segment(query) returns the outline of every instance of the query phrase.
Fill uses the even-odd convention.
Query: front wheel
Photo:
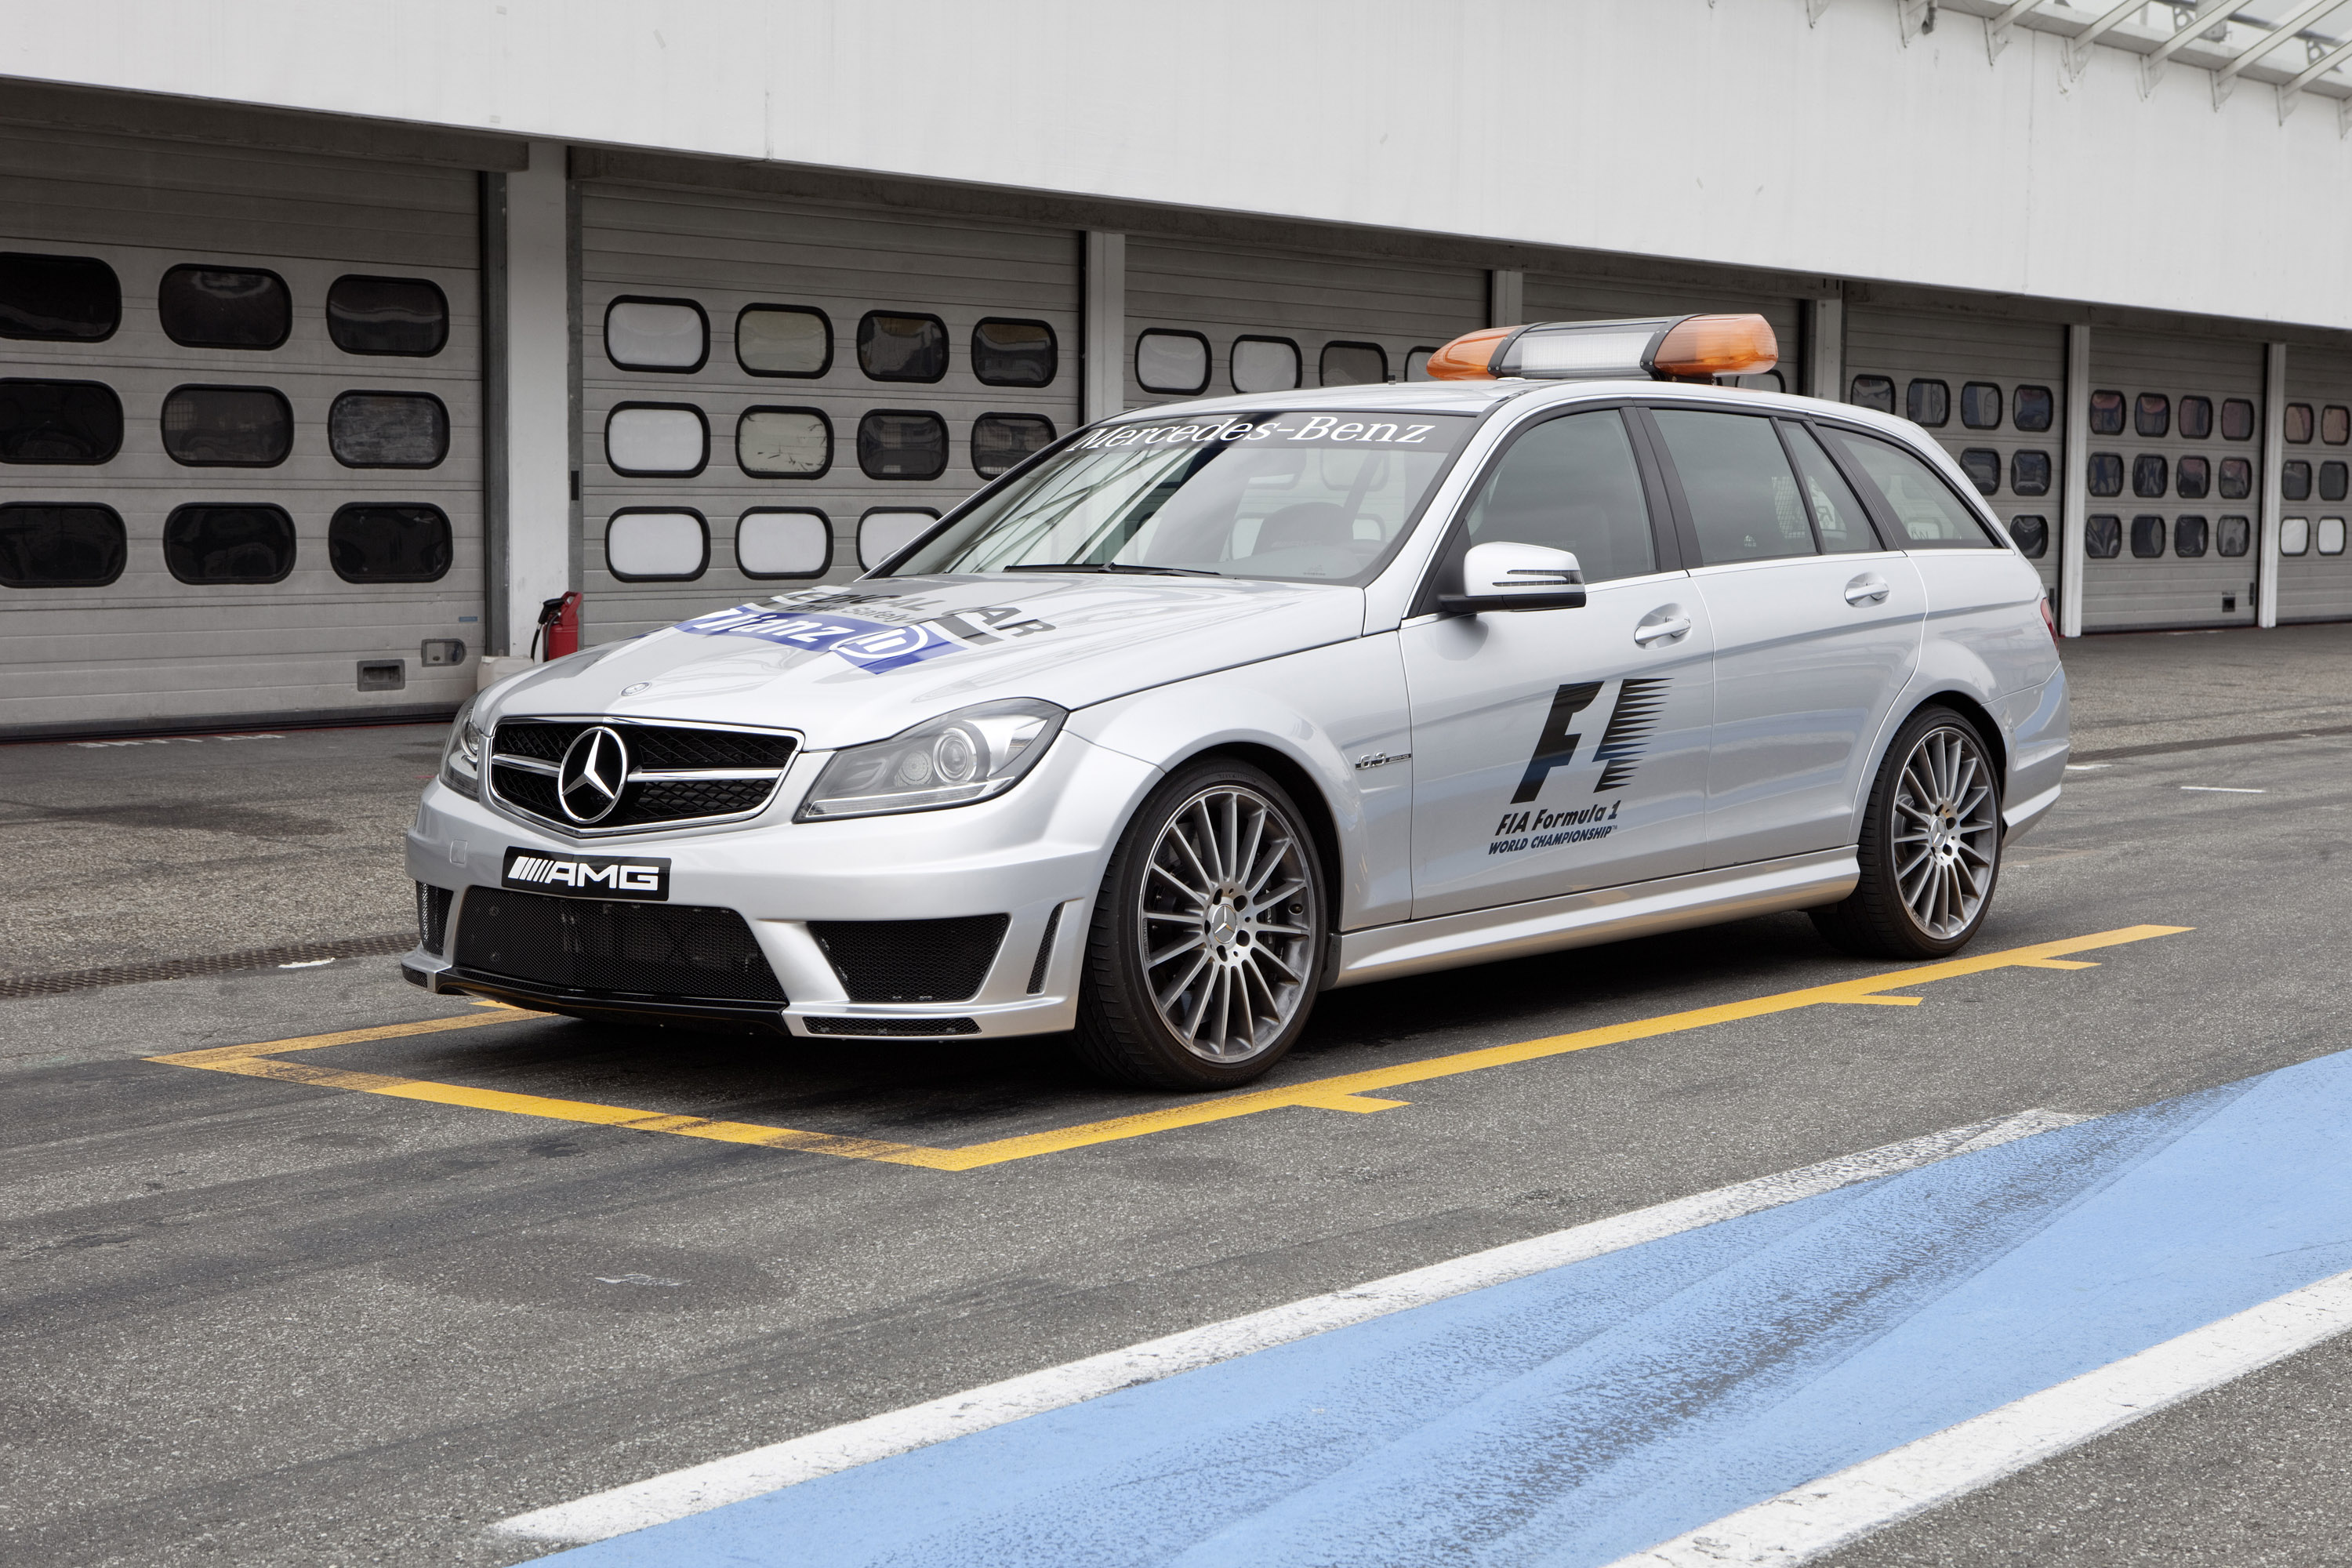
[[[1838,905],[1811,912],[1816,926],[1833,944],[1856,954],[1898,958],[1935,958],[1958,951],[1976,934],[1990,907],[1998,874],[2000,849],[2000,779],[1982,737],[1970,722],[1951,710],[1932,705],[1911,716],[1887,751],[1868,804],[1857,849],[1861,878],[1853,894]]]
[[[1092,918],[1076,1046],[1082,1061],[1104,1076],[1138,1086],[1184,1090],[1229,1088],[1260,1077],[1288,1050],[1305,1026],[1317,987],[1326,941],[1322,870],[1306,820],[1279,784],[1255,766],[1214,759],[1177,772],[1152,794],[1130,823],[1110,861]]]

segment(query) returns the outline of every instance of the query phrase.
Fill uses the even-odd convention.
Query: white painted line
[[[335,958],[330,957],[310,961],[297,961],[278,963],[278,967],[281,969],[299,969],[329,965],[337,962]]]
[[[2184,791],[2208,793],[2235,793],[2256,794],[2267,793],[2267,789],[2232,786],[2210,786],[2183,785],[2179,787]]]
[[[1781,1568],[1804,1562],[2352,1330],[2352,1271],[2303,1288],[1725,1517],[1655,1547],[1623,1557],[1608,1568]]]
[[[2081,763],[2065,763],[2065,772],[2099,771],[2111,767],[2113,764],[2102,763],[2086,764]]]
[[[490,1527],[495,1533],[583,1544],[658,1524],[1133,1386],[1425,1304],[2083,1121],[2055,1110],[2031,1110],[1693,1195],[1176,1334],[784,1441],[505,1520]]]

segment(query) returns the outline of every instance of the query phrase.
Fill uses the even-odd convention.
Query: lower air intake
[[[831,1017],[803,1017],[803,1022],[811,1035],[879,1037],[909,1037],[930,1038],[979,1034],[978,1024],[970,1017],[945,1017],[929,1020],[835,1016]]]
[[[458,925],[455,963],[463,969],[560,989],[639,995],[784,1004],[785,994],[741,915],[729,909],[572,899],[478,887],[467,891]]]
[[[445,955],[448,917],[454,890],[419,882],[416,889],[419,942],[424,951],[437,955]]]
[[[1009,914],[992,915],[906,921],[811,921],[808,927],[841,979],[851,1000],[865,1003],[967,1001],[979,991],[993,963],[1009,923]]]

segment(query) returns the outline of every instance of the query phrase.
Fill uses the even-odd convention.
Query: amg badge
[[[645,901],[667,901],[671,861],[667,858],[620,858],[553,854],[510,847],[503,858],[503,887],[561,895]]]

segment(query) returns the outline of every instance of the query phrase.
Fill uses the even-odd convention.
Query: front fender
[[[1255,748],[1277,753],[1314,786],[1318,804],[1329,820],[1338,859],[1330,869],[1339,889],[1339,930],[1404,919],[1411,907],[1410,824],[1412,790],[1410,731],[1401,653],[1394,635],[1381,635],[1313,649],[1162,686],[1089,708],[1071,716],[1069,729],[1091,742],[1168,772],[1196,756],[1225,748]],[[1367,758],[1391,758],[1365,767]]]

